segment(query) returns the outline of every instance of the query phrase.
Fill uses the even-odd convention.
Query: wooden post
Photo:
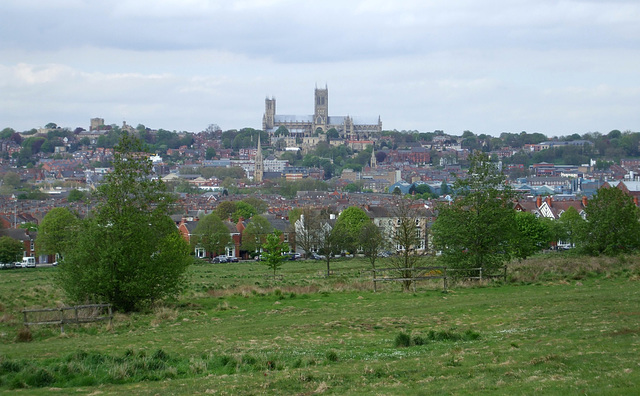
[[[373,289],[374,293],[377,292],[377,288],[376,275],[376,270],[374,267],[373,272]]]
[[[507,277],[507,267],[505,264],[504,268],[504,272],[503,277],[505,283],[506,283]]]
[[[23,319],[25,327],[27,327],[29,326],[25,323],[28,323],[27,316],[26,307],[24,307],[23,312]]]
[[[444,275],[443,282],[444,288],[443,292],[446,293],[447,293],[447,284],[448,278],[447,273],[447,269],[448,268],[444,267]]]
[[[112,307],[110,303],[108,306],[109,321],[109,325],[111,329],[112,327],[112,319],[113,321]]]
[[[482,281],[482,275],[483,269],[481,268],[483,267],[479,268],[479,280]]]
[[[78,313],[78,307],[76,306],[74,306],[75,319],[78,329],[80,325]]]
[[[64,334],[64,312],[62,308],[59,309],[60,315],[60,326],[61,334]]]

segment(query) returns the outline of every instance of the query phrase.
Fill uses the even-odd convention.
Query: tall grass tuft
[[[29,328],[25,326],[24,326],[19,329],[17,333],[16,340],[18,342],[30,342],[33,340],[33,336]]]

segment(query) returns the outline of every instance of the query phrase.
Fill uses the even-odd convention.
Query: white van
[[[23,257],[22,263],[22,267],[25,268],[35,268],[36,266],[36,264],[35,257]]]

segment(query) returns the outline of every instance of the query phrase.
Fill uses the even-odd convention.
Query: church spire
[[[263,157],[261,147],[260,136],[260,132],[258,132],[258,136],[257,149],[254,161],[255,162],[254,181],[257,183],[262,183],[263,179],[264,166],[263,161]]]
[[[372,152],[370,162],[370,166],[373,170],[374,169],[377,167],[377,161],[375,155],[375,143],[372,147]]]

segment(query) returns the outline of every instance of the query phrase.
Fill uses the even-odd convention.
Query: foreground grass
[[[424,285],[416,294],[401,293],[391,284],[382,293],[373,293],[360,272],[363,262],[336,263],[337,277],[327,280],[319,276],[321,263],[289,263],[283,268],[284,280],[277,282],[264,277],[266,269],[255,263],[193,267],[192,286],[183,300],[148,313],[117,316],[113,330],[99,325],[68,329],[64,336],[56,328],[34,328],[32,343],[14,342],[20,324],[17,312],[24,304],[5,301],[2,313],[6,318],[0,325],[0,389],[27,394],[85,394],[95,392],[107,394],[419,394],[458,393],[517,394],[548,393],[635,394],[640,375],[637,359],[640,336],[640,293],[636,259],[576,263],[574,259],[559,258],[559,265],[552,267],[547,257],[530,268],[523,264],[514,269],[513,286],[459,287],[444,295],[437,284]],[[0,287],[5,296],[38,305],[52,304],[62,298],[48,281],[55,268],[30,272],[1,272]]]

